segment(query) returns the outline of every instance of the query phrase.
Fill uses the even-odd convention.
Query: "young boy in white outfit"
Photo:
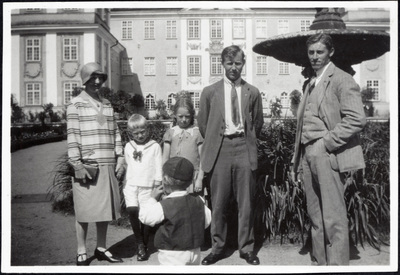
[[[161,186],[162,176],[162,151],[160,145],[155,141],[150,139],[150,135],[147,124],[147,120],[143,116],[138,114],[134,114],[129,119],[127,125],[128,134],[131,140],[125,145],[125,158],[127,166],[126,181],[123,190],[125,201],[131,224],[136,240],[137,246],[137,261],[144,261],[148,259],[147,249],[147,245],[149,237],[149,230],[148,226],[141,224],[138,218],[139,208],[151,198],[151,193],[153,189]]]
[[[202,197],[189,194],[186,189],[192,182],[194,170],[192,163],[187,159],[180,157],[173,157],[166,162],[163,167],[164,176],[163,179],[163,190],[159,188],[153,190],[151,199],[141,206],[139,214],[139,218],[142,223],[151,226],[161,223],[155,235],[154,242],[154,246],[159,250],[158,255],[158,259],[161,265],[199,265],[201,261],[200,248],[204,241],[204,229],[210,225],[211,221],[211,212],[206,205]],[[158,202],[157,201],[163,191],[165,196],[162,201]]]

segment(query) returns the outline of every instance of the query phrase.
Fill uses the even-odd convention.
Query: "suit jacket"
[[[359,87],[350,74],[348,74],[331,63],[320,81],[313,91],[318,93],[317,107],[318,113],[314,114],[323,120],[329,132],[323,138],[326,149],[330,156],[332,165],[336,164],[339,171],[343,172],[365,168],[365,163],[358,133],[362,130],[366,123],[366,120],[361,99],[361,95]],[[301,155],[300,149],[304,111],[306,102],[304,95],[298,109],[297,129],[295,143],[295,151],[293,159],[293,166],[295,173],[298,169]],[[308,93],[310,84],[306,84],[304,92]]]
[[[202,148],[201,159],[201,163],[203,171],[210,172],[215,164],[223,138],[225,127],[225,109],[224,82],[223,79],[203,89],[200,99],[200,107],[197,120],[200,131],[205,140]],[[256,171],[257,167],[257,148],[256,141],[263,124],[263,112],[261,94],[257,88],[242,80],[241,85],[241,105],[242,115],[244,122],[244,131],[250,159],[251,169]]]

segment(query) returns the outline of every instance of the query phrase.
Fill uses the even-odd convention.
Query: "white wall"
[[[96,52],[94,49],[96,48],[95,43],[96,39],[95,38],[95,34],[93,33],[84,33],[83,38],[84,52],[83,57],[83,61],[84,61],[82,65],[86,64],[90,62],[95,62],[95,56]]]
[[[45,65],[46,71],[44,74],[46,77],[46,91],[47,91],[46,95],[47,97],[45,102],[43,102],[44,104],[49,103],[53,103],[54,106],[57,106],[57,92],[59,88],[57,78],[58,80],[57,73],[57,44],[56,38],[57,38],[55,33],[51,33],[46,35],[45,44],[46,42],[46,63]]]
[[[11,68],[11,91],[3,91],[3,93],[7,93],[10,92],[15,95],[18,102],[19,106],[21,106],[20,97],[20,36],[18,35],[12,35],[11,38],[11,46],[12,44],[10,56],[12,57]]]

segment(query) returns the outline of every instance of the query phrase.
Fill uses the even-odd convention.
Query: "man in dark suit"
[[[302,167],[307,203],[307,210],[312,223],[312,263],[319,265],[349,265],[349,236],[346,206],[344,198],[344,172],[365,168],[365,164],[358,134],[366,124],[366,120],[361,99],[360,89],[351,75],[336,67],[331,61],[334,51],[332,40],[328,34],[317,34],[310,37],[307,41],[308,58],[316,75],[308,80],[298,111],[297,128],[293,161],[292,177],[295,182],[300,165]]]
[[[212,214],[211,232],[212,240],[212,252],[202,261],[203,265],[213,264],[224,257],[223,253],[227,235],[227,210],[231,196],[236,200],[238,207],[238,242],[240,257],[246,260],[248,264],[259,265],[259,258],[254,254],[253,213],[256,182],[255,173],[257,166],[257,150],[256,141],[263,124],[263,117],[262,100],[259,90],[241,79],[241,72],[245,63],[245,53],[237,46],[233,45],[224,49],[221,55],[223,66],[225,70],[224,78],[214,84],[204,88],[200,100],[200,109],[197,117],[199,129],[205,140],[202,148],[201,163],[203,170],[210,175]]]

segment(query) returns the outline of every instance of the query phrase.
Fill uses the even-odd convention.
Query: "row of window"
[[[188,76],[201,76],[201,56],[188,56]],[[210,55],[210,75],[223,75],[223,67],[221,63],[221,59],[220,55]],[[144,67],[143,71],[145,76],[156,76],[156,62],[154,57],[144,57]],[[178,75],[178,57],[167,57],[166,64],[166,76]],[[268,73],[267,66],[267,56],[257,56],[256,61],[256,74],[263,75]],[[122,75],[130,75],[134,71],[133,66],[133,58],[127,58],[122,60]],[[283,75],[290,74],[289,68],[289,63],[279,62],[278,71],[279,69],[279,74]],[[245,74],[245,66],[242,72],[242,74]]]
[[[42,83],[26,83],[26,105],[41,105],[42,93]],[[72,93],[74,89],[80,85],[80,83],[72,81],[73,82],[64,82],[63,86],[64,104],[68,104],[72,97]],[[379,100],[379,95],[380,85],[379,80],[367,80],[367,87],[373,90],[373,96],[372,100],[377,101]],[[149,110],[155,109],[155,95],[149,92],[145,97],[145,108]],[[290,104],[287,92],[283,92],[280,97],[281,103],[283,108],[289,108]],[[200,94],[199,92],[190,92],[194,103],[194,107],[197,109],[199,108]],[[173,101],[175,94],[172,93],[168,95],[167,102],[167,106],[169,110],[173,104]]]
[[[27,62],[40,61],[42,57],[41,44],[41,38],[27,38],[25,41],[26,45],[25,50],[26,48],[26,52],[25,58]],[[78,38],[62,38],[62,53],[63,61],[78,61]]]
[[[187,22],[187,39],[201,39],[200,19],[189,19]],[[245,19],[232,19],[232,33],[233,39],[245,39],[246,29]],[[210,19],[210,39],[222,39],[224,31],[223,28],[223,19]],[[133,20],[126,20],[122,22],[121,26],[122,40],[129,40],[133,39]],[[256,19],[255,22],[256,38],[267,38],[267,19]],[[177,39],[177,20],[167,20],[165,26],[166,39]],[[155,20],[144,20],[144,39],[155,39]],[[278,19],[278,34],[289,33],[289,19]],[[300,31],[307,31],[312,23],[312,19],[306,19],[300,21]]]
[[[145,97],[145,108],[149,110],[154,110],[155,108],[155,95],[151,93],[148,93]],[[193,90],[190,94],[193,101],[194,107],[196,109],[198,109],[200,104],[200,92],[193,92]],[[170,109],[171,109],[173,104],[174,104],[174,99],[175,95],[176,94],[172,93],[168,95],[167,102],[167,108]]]

